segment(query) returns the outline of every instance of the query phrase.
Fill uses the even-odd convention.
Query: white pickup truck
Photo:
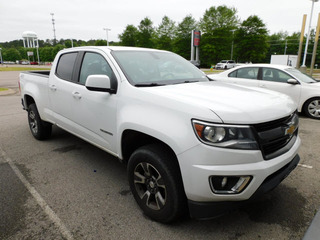
[[[171,222],[188,212],[193,218],[204,219],[220,215],[241,203],[246,202],[277,186],[297,165],[300,160],[298,150],[301,142],[298,133],[299,122],[294,102],[285,95],[267,90],[236,86],[208,80],[207,76],[186,60],[175,54],[159,50],[121,47],[82,47],[63,50],[56,55],[51,71],[37,72],[25,72],[20,74],[20,86],[23,108],[28,111],[28,119],[31,132],[35,138],[41,140],[51,136],[52,125],[60,127],[117,157],[127,164],[128,180],[135,200],[146,215],[159,222]]]

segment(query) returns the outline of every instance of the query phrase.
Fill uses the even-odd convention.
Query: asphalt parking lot
[[[320,205],[320,161],[320,121],[310,119],[300,116],[300,136],[302,140],[300,165],[275,189],[254,203],[216,219],[205,221],[198,221],[186,218],[177,223],[166,225],[151,221],[141,213],[129,190],[126,173],[126,166],[120,163],[117,159],[95,147],[54,126],[52,138],[46,141],[38,141],[33,138],[28,128],[26,111],[22,111],[18,89],[18,72],[0,72],[0,87],[8,87],[13,90],[9,95],[0,95],[0,239],[191,239],[224,239],[228,240],[245,239],[302,239]]]

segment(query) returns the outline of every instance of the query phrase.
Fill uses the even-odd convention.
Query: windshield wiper
[[[189,81],[191,80],[187,80],[182,83],[189,83],[200,82],[197,80],[193,80]]]
[[[134,86],[139,87],[148,87],[159,86],[163,86],[166,84],[153,83],[155,82],[151,83],[139,83],[134,85]]]

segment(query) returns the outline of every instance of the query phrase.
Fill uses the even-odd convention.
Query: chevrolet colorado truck
[[[127,164],[128,181],[135,200],[144,213],[152,219],[161,222],[171,222],[188,213],[194,218],[205,219],[217,216],[274,188],[295,168],[300,160],[298,150],[301,142],[298,134],[299,120],[294,102],[286,95],[263,89],[230,85],[209,80],[205,74],[183,58],[170,52],[150,49],[121,47],[80,47],[60,51],[54,60],[51,71],[21,72],[19,82],[23,107],[27,112],[29,126],[32,134],[39,141],[50,137],[53,124],[81,138],[115,156]]]

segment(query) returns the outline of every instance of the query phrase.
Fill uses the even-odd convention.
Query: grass
[[[212,69],[214,70],[204,70],[203,72],[207,74],[213,74],[222,72],[225,70],[218,70]]]
[[[10,89],[6,88],[0,88],[0,93],[2,91],[6,91]]]
[[[50,70],[50,68],[41,68],[25,67],[0,67],[0,72],[3,71],[33,71],[46,70]]]

